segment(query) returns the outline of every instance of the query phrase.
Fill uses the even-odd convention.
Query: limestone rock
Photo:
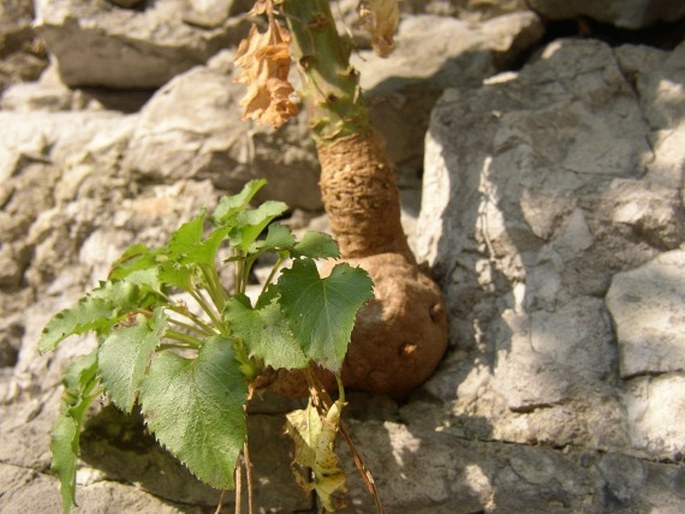
[[[21,0],[3,0],[0,4],[0,94],[8,85],[37,79],[47,65],[47,61],[43,45],[37,38],[31,25],[33,18],[33,5],[31,1]]]
[[[631,285],[631,289],[660,301],[621,302],[620,309],[635,308],[620,319],[633,321],[633,340],[616,343],[603,299],[612,282],[626,285],[634,272],[641,281],[652,275],[650,262],[661,262],[673,253],[659,254],[683,244],[683,206],[676,178],[683,180],[679,153],[664,153],[646,143],[652,135],[668,131],[683,146],[678,129],[680,121],[659,108],[666,96],[655,94],[658,78],[680,74],[672,56],[625,47],[619,55],[602,43],[587,41],[554,41],[539,56],[517,73],[500,74],[474,89],[448,89],[434,109],[427,139],[423,197],[418,226],[424,227],[414,242],[419,258],[427,258],[446,295],[453,351],[424,389],[452,405],[453,422],[468,436],[520,442],[537,441],[555,445],[573,444],[660,457],[676,450],[678,433],[644,429],[639,437],[630,431],[645,401],[635,399],[626,413],[625,379],[636,373],[666,373],[682,370],[683,348],[658,344],[651,347],[640,331],[653,311],[660,341],[677,341],[683,299],[676,294],[663,294],[678,287],[679,279],[652,279],[653,286]],[[653,403],[650,420],[667,415]],[[607,298],[613,315],[616,310],[615,290]],[[632,372],[625,369],[628,354],[633,356]],[[637,56],[647,54],[652,57],[638,64]],[[679,268],[670,264],[668,278]],[[633,84],[642,84],[636,95]]]
[[[36,26],[51,53],[57,59],[61,77],[67,86],[99,86],[134,89],[159,87],[177,74],[206,61],[221,49],[239,40],[243,32],[240,23],[226,23],[216,28],[206,29],[188,24],[182,19],[186,2],[182,0],[146,3],[143,10],[122,9],[104,0],[71,0],[67,1],[41,0],[36,3]]]
[[[133,486],[112,481],[95,480],[88,484],[80,484],[78,496],[79,505],[87,512],[138,512],[142,514],[200,514],[204,511],[199,507],[189,507],[185,505],[174,504],[168,500],[157,498]],[[61,501],[57,491],[58,484],[57,479],[30,469],[4,464],[0,466],[0,485],[6,493],[0,499],[0,507],[4,513],[17,514],[34,511],[47,512],[61,512]]]
[[[606,301],[615,322],[619,348],[621,374],[624,378],[640,374],[653,374],[685,370],[685,273],[685,250],[675,250],[661,255],[637,269],[616,274],[607,295]]]
[[[63,86],[48,86],[35,82],[17,84],[8,88],[4,93],[0,104],[0,108],[5,111],[26,112],[39,111],[54,112],[71,110],[74,105],[74,95],[69,89]]]
[[[685,447],[685,378],[680,374],[667,374],[655,377],[638,377],[628,382],[620,398],[626,410],[632,447],[646,455],[655,455],[663,459],[677,461],[681,460]]]
[[[632,29],[637,29],[646,27],[657,21],[666,21],[673,22],[685,16],[685,4],[678,2],[674,2],[658,0],[565,0],[529,0],[528,5],[542,15],[554,20],[575,18],[581,16],[586,16],[599,21],[615,24],[617,26]]]
[[[409,511],[421,514],[446,514],[485,511],[558,513],[583,512],[646,512],[657,509],[674,514],[684,507],[681,466],[655,463],[618,454],[601,455],[572,447],[563,452],[540,446],[510,445],[496,442],[470,441],[452,434],[452,427],[423,428],[418,416],[427,417],[424,411],[411,415],[407,424],[392,422],[351,422],[351,432],[354,439],[368,441],[363,453],[369,470],[384,470],[373,475],[388,512]],[[351,506],[343,513],[373,513],[374,507],[349,458],[345,458],[345,467],[350,478]]]
[[[352,55],[352,63],[360,71],[361,85],[369,101],[373,123],[385,140],[387,153],[396,170],[400,187],[415,187],[421,171],[423,156],[423,141],[428,124],[430,110],[445,87],[477,85],[486,77],[492,75],[497,67],[508,64],[541,38],[543,30],[540,18],[529,12],[516,12],[496,17],[480,25],[474,25],[455,18],[425,15],[408,17],[400,24],[396,39],[398,48],[386,59],[380,59],[370,51],[361,51]]]
[[[302,120],[290,123],[277,132],[264,128],[255,129],[251,123],[240,119],[241,113],[237,103],[244,93],[243,86],[235,83],[233,77],[223,69],[216,69],[222,64],[219,60],[215,67],[197,67],[177,77],[158,91],[144,107],[127,153],[126,164],[133,172],[154,181],[169,183],[184,178],[209,179],[220,189],[237,193],[248,180],[255,178],[266,178],[269,183],[259,197],[283,200],[291,207],[312,210],[322,207],[318,185],[318,161]]]
[[[642,173],[653,154],[644,137],[651,131],[643,120],[641,110],[607,46],[594,42],[580,43],[565,41],[547,46],[543,59],[524,68],[520,74],[497,76],[479,90],[448,90],[434,112],[426,147],[426,175],[424,181],[424,200],[419,224],[438,227],[435,233],[425,231],[415,242],[419,258],[427,258],[445,280],[460,267],[457,261],[464,251],[478,250],[503,259],[494,263],[493,278],[497,287],[497,273],[515,282],[522,281],[529,263],[544,260],[561,275],[562,282],[569,270],[563,263],[585,251],[601,251],[597,241],[616,235],[603,232],[604,221],[590,215],[584,205],[601,204],[600,191],[607,188],[615,177],[630,177]],[[642,262],[654,254],[646,251]],[[597,287],[587,283],[588,291]]]
[[[578,298],[555,312],[535,311],[527,315],[517,315],[505,310],[503,317],[507,330],[503,326],[496,346],[500,356],[494,376],[493,388],[507,400],[508,408],[514,411],[529,411],[540,406],[549,406],[570,400],[583,389],[591,391],[611,374],[615,360],[611,330],[608,318],[602,310],[602,300],[590,298]]]

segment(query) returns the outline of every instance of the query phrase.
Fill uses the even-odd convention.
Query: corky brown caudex
[[[281,0],[258,0],[252,13],[267,15],[269,26],[267,33],[255,33],[239,47],[236,63],[247,60],[252,63],[251,80],[245,70],[242,79],[253,93],[245,99],[246,116],[277,126],[295,112],[283,84],[283,46],[289,43],[302,79],[300,94],[306,108],[312,134],[315,139],[321,167],[320,183],[324,205],[344,259],[367,270],[374,282],[375,298],[366,305],[358,315],[342,374],[346,386],[401,398],[423,382],[433,373],[447,346],[446,318],[441,292],[434,282],[418,267],[400,223],[400,202],[393,171],[384,151],[381,141],[371,126],[368,109],[360,90],[358,74],[349,64],[351,45],[337,33],[328,0]],[[392,35],[397,19],[396,0],[376,0],[365,5],[367,17],[371,20],[374,46],[381,54],[386,54],[393,48]],[[262,50],[254,49],[257,36],[262,38]],[[263,104],[261,108],[249,109],[250,101]],[[277,15],[281,15],[288,27],[283,27]],[[261,77],[261,90],[256,84],[255,77]],[[269,93],[272,101],[264,103],[265,96]],[[265,50],[263,41],[270,42]]]

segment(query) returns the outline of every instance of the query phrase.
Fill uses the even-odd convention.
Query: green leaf
[[[179,261],[184,264],[189,264],[214,265],[217,252],[228,233],[230,229],[227,227],[221,227],[211,232],[205,240],[197,243],[188,249],[185,256]]]
[[[60,413],[53,428],[50,447],[53,455],[51,469],[60,479],[63,513],[68,514],[76,504],[75,499],[76,471],[80,445],[80,436],[81,428],[86,412],[98,394],[95,390],[97,385],[96,368],[97,370],[96,351],[78,359],[71,364],[65,373],[63,380],[65,388],[62,399]]]
[[[101,332],[109,330],[113,326],[129,311],[142,301],[140,288],[126,281],[118,281],[104,283],[73,306],[65,309],[56,314],[46,325],[43,330],[39,342],[39,348],[41,352],[52,350],[68,336],[82,334],[91,331]]]
[[[248,181],[239,194],[224,197],[220,200],[219,204],[211,217],[212,222],[216,225],[223,225],[230,222],[240,211],[244,210],[254,196],[268,181],[262,179]]]
[[[315,263],[307,258],[294,261],[292,268],[284,270],[278,283],[281,294],[281,304],[286,315],[293,333],[303,348],[305,355],[335,372],[340,370],[347,348],[358,309],[373,296],[373,284],[367,273],[360,268],[353,268],[345,263],[337,264],[327,278],[320,278]]]
[[[113,263],[109,276],[109,280],[117,280],[124,279],[132,273],[137,271],[150,269],[156,267],[156,252],[152,250],[146,245],[141,243],[133,245],[123,252],[121,256]]]
[[[345,495],[347,491],[346,478],[340,462],[334,451],[334,443],[340,423],[340,415],[344,404],[339,400],[334,403],[325,416],[320,416],[310,401],[305,409],[293,411],[287,414],[286,431],[295,443],[294,463],[300,466],[300,468],[293,466],[297,481],[306,490],[315,490],[324,508],[330,512],[337,510],[345,506]],[[311,470],[311,475],[307,470]]]
[[[301,240],[293,247],[293,257],[325,258],[339,258],[340,254],[339,249],[336,243],[330,235],[326,233],[311,231],[306,233]]]
[[[291,250],[295,244],[295,238],[287,227],[277,223],[272,223],[268,228],[267,234],[264,240],[258,242],[256,246],[258,250],[265,251],[278,251]]]
[[[157,347],[167,327],[166,319],[163,309],[157,309],[149,320],[141,314],[136,318],[136,324],[112,331],[102,343],[98,351],[98,357],[99,371],[105,391],[109,397],[117,407],[125,412],[130,413],[134,404],[145,373],[153,353]]]
[[[159,278],[165,285],[177,288],[186,291],[190,291],[193,287],[192,281],[193,271],[190,266],[181,265],[173,261],[167,261],[159,265]]]
[[[292,334],[278,302],[274,301],[259,309],[252,309],[247,298],[232,297],[226,304],[224,316],[229,323],[234,336],[243,340],[249,352],[249,356],[261,359],[266,366],[271,366],[275,369],[282,368],[305,368],[308,364],[308,360]]]
[[[246,384],[234,355],[230,339],[217,336],[207,340],[201,348],[196,359],[186,359],[170,351],[160,352],[152,362],[142,384],[140,399],[144,416],[148,426],[162,444],[183,463],[202,481],[218,489],[230,489],[234,487],[234,469],[246,436],[245,416],[243,405],[246,400]]]
[[[230,234],[229,240],[232,245],[246,252],[251,251],[251,247],[258,237],[271,221],[282,214],[287,210],[287,205],[282,202],[274,201],[266,201],[257,208],[241,211],[237,217],[237,225]]]
[[[201,242],[204,231],[205,214],[202,211],[197,217],[184,224],[171,234],[166,253],[171,260],[179,260],[183,257],[197,245]]]

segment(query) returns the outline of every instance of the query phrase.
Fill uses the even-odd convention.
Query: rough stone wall
[[[450,317],[450,351],[435,376],[403,404],[350,391],[348,425],[391,513],[543,512],[685,512],[685,279],[683,179],[685,167],[685,44],[667,50],[635,45],[611,47],[597,40],[562,39],[539,45],[545,24],[520,1],[406,2],[396,56],[380,62],[363,49],[355,58],[402,187],[405,226],[418,257],[428,261],[446,296]],[[32,1],[3,0],[0,15],[0,258],[0,512],[57,512],[60,503],[56,480],[49,473],[49,437],[61,389],[58,382],[68,359],[91,348],[93,339],[62,345],[54,355],[39,356],[35,343],[46,319],[105,276],[112,261],[134,240],[156,245],[202,206],[211,208],[222,193],[234,192],[251,178],[266,177],[271,184],[262,197],[289,202],[292,227],[323,229],[316,158],[302,118],[274,133],[240,121],[231,61],[233,45],[245,27],[240,2],[36,1],[37,29],[31,29]],[[214,513],[220,494],[201,485],[153,442],[138,420],[104,407],[90,419],[84,435],[78,494],[82,512]],[[282,435],[282,413],[294,404],[268,397],[254,401],[250,426],[259,508],[266,512],[317,512],[311,497],[300,492],[288,470],[291,448]],[[349,512],[373,512],[372,502],[341,445],[351,489]],[[658,19],[674,19],[667,2],[633,2],[609,20],[618,24],[642,4],[651,6],[639,27]],[[588,13],[591,2],[573,2],[575,12],[555,11],[558,18]],[[37,79],[46,62],[43,43],[55,63]],[[525,57],[521,71],[504,71]],[[228,499],[222,511],[234,511]]]
[[[536,445],[623,458],[638,471],[622,471],[645,486],[644,463],[669,462],[652,468],[657,473],[680,475],[685,436],[685,393],[681,360],[685,348],[681,335],[684,312],[683,261],[684,215],[682,189],[685,166],[685,145],[673,143],[684,138],[682,85],[685,79],[685,44],[670,53],[634,46],[611,48],[598,41],[559,40],[552,43],[519,72],[492,76],[480,89],[447,89],[434,109],[427,137],[423,205],[418,224],[422,229],[415,242],[418,255],[428,259],[447,296],[454,352],[425,388],[442,401],[440,420],[446,431],[462,437]],[[658,507],[637,488],[617,494],[607,475],[607,489],[590,508],[596,511],[620,507],[640,512]],[[678,483],[666,480],[662,495],[683,508]],[[602,459],[588,468],[603,467]]]

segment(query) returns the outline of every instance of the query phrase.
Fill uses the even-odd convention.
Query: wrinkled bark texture
[[[317,147],[322,170],[320,182],[323,203],[330,219],[331,227],[344,257],[362,257],[390,252],[399,253],[410,262],[414,261],[400,222],[400,203],[393,171],[386,157],[380,140],[370,132],[348,136],[331,143],[319,143]]]

